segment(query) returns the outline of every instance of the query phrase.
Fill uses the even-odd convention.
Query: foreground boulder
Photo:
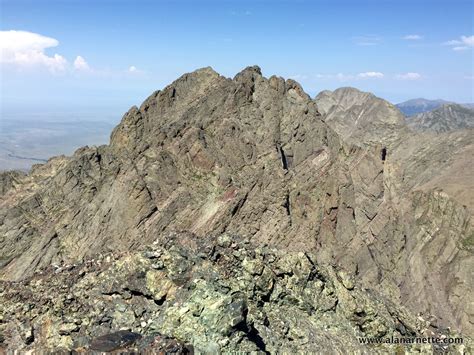
[[[80,264],[51,267],[21,282],[2,282],[0,295],[1,315],[0,332],[3,350],[70,351],[134,351],[195,352],[212,353],[238,351],[255,351],[271,353],[326,352],[329,348],[334,353],[382,353],[401,351],[425,352],[468,349],[467,337],[463,346],[361,344],[359,338],[384,339],[394,337],[434,336],[438,337],[457,336],[446,329],[442,329],[398,306],[376,293],[362,288],[343,271],[320,265],[314,254],[301,252],[287,253],[267,247],[255,247],[246,239],[226,234],[213,238],[200,238],[188,233],[161,237],[157,242],[136,253],[110,254]]]

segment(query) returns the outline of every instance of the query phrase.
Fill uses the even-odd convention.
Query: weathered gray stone
[[[380,335],[394,324],[364,309],[378,307],[350,300],[358,285],[378,293],[382,306],[391,303],[406,305],[413,313],[435,313],[438,328],[450,328],[469,334],[473,332],[472,280],[472,214],[474,210],[473,135],[469,130],[436,135],[412,133],[395,107],[372,95],[348,88],[323,93],[313,101],[296,82],[273,76],[265,79],[257,67],[249,67],[232,79],[224,78],[208,67],[183,76],[169,86],[152,94],[141,106],[131,108],[113,132],[109,146],[79,148],[72,157],[58,157],[36,167],[27,175],[4,172],[0,177],[0,279],[7,281],[27,280],[52,273],[64,282],[55,286],[62,298],[47,297],[19,306],[19,311],[39,317],[47,311],[57,318],[65,307],[74,311],[87,301],[87,314],[77,334],[59,335],[59,322],[49,336],[59,348],[72,348],[73,340],[89,332],[104,334],[127,324],[137,331],[165,330],[185,337],[197,335],[199,346],[208,341],[222,348],[256,350],[265,333],[272,339],[292,332],[293,345],[272,340],[267,347],[289,352],[299,348],[324,351],[324,327],[312,335],[312,320],[305,316],[311,312],[323,316],[339,311],[342,299],[348,304],[344,316],[335,329],[344,333],[352,316],[367,333]],[[266,315],[274,327],[269,330],[261,309],[248,302],[247,326],[235,325],[240,316],[224,317],[232,308],[196,307],[196,300],[212,300],[226,306],[233,304],[233,291],[251,292],[255,304],[277,303]],[[206,267],[228,260],[224,275],[216,282],[207,273]],[[185,285],[195,291],[184,295],[179,311],[158,311],[183,293]],[[327,282],[314,265],[336,265],[337,273]],[[166,244],[166,236],[178,230],[187,247]],[[279,249],[289,257],[284,259],[268,252],[267,247]],[[189,331],[191,326],[211,330],[212,336]],[[85,265],[68,280],[59,276],[71,272],[78,264]],[[209,244],[191,252],[196,244],[209,237]],[[282,312],[287,315],[286,324],[275,325]],[[73,285],[89,282],[87,287],[68,292]],[[114,264],[110,274],[94,274]],[[130,259],[129,252],[141,251],[141,256]],[[223,338],[215,329],[233,333]],[[333,336],[331,345],[343,349]],[[188,316],[204,314],[200,321]],[[199,278],[198,264],[205,277]],[[148,315],[159,313],[160,320]],[[116,304],[127,305],[117,311]]]

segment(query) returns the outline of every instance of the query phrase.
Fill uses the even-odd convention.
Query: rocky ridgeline
[[[2,282],[0,296],[1,314],[0,333],[4,350],[75,352],[95,352],[110,351],[151,353],[162,352],[187,352],[210,353],[240,351],[249,352],[254,351],[271,353],[326,352],[330,349],[334,353],[382,353],[402,351],[425,352],[447,350],[448,346],[435,348],[430,345],[415,345],[406,347],[399,345],[360,345],[358,337],[454,336],[446,329],[430,328],[430,323],[385,299],[372,291],[361,288],[342,270],[320,265],[313,253],[298,252],[288,253],[264,246],[255,248],[249,240],[224,234],[216,238],[201,238],[186,232],[161,238],[140,252],[107,255],[75,265],[55,265],[21,282]],[[467,347],[451,346],[450,350],[461,350]]]
[[[263,349],[272,352],[282,349],[318,349],[362,346],[356,342],[358,331],[378,336],[399,328],[388,309],[408,309],[411,314],[424,314],[436,331],[449,328],[468,336],[473,334],[473,289],[474,138],[469,129],[436,134],[412,132],[407,126],[404,117],[394,106],[372,95],[350,88],[324,92],[312,100],[295,81],[275,76],[265,78],[258,67],[248,67],[230,80],[207,67],[184,75],[162,90],[154,92],[140,107],[132,107],[113,131],[109,145],[79,148],[72,157],[56,157],[24,174],[14,172],[0,173],[0,279],[7,283],[2,297],[12,300],[23,295],[42,298],[32,303],[35,323],[57,308],[57,317],[49,323],[50,338],[32,334],[29,320],[17,318],[17,328],[7,327],[9,345],[37,339],[64,342],[64,348],[87,346],[93,338],[126,328],[134,333],[115,333],[111,339],[95,339],[95,344],[133,342],[139,346],[163,345],[203,347],[205,342],[227,349]],[[256,248],[277,248],[279,257],[292,259],[291,276],[263,272],[239,283],[239,277],[247,278],[245,258],[213,274],[227,286],[220,290],[209,277],[197,278],[192,292],[152,265],[156,262],[136,252],[158,240],[165,254],[172,251],[159,241],[171,233],[184,231],[196,237],[182,237],[191,247],[216,244],[216,235],[246,236]],[[60,316],[63,299],[46,301],[52,290],[67,294],[69,287],[79,288],[69,303],[85,302],[83,312],[72,321]],[[214,308],[219,309],[219,319],[225,319],[235,306],[245,313],[244,320],[226,327],[207,322]],[[83,271],[97,264],[88,262],[100,255],[116,255],[116,263],[100,275]],[[184,304],[204,302],[205,297],[222,300],[205,313],[172,308]],[[206,261],[191,253],[184,258],[183,265],[199,261],[207,274],[230,256]],[[137,277],[123,273],[118,265],[144,266],[143,277],[127,290],[121,287]],[[153,298],[147,275],[171,290],[162,301]],[[114,306],[141,299],[150,315],[136,315],[133,307],[116,310]],[[330,265],[334,265],[360,288],[340,287]],[[262,299],[258,290],[268,277],[273,287]],[[69,270],[63,270],[47,278],[54,265],[79,265]],[[70,334],[58,335],[63,323],[76,330]],[[106,290],[110,278],[115,270],[117,288]],[[405,328],[418,335],[423,330],[406,321]],[[252,253],[255,262],[264,262],[263,271],[275,268]],[[88,294],[89,289],[100,296],[80,299],[81,292]],[[110,310],[104,321],[86,320],[104,316],[105,307]],[[93,302],[103,299],[104,309],[94,308]],[[224,296],[226,287],[242,295]],[[349,293],[357,306],[343,301]],[[171,295],[182,297],[178,303],[169,302]],[[275,321],[279,316],[289,319],[285,324]],[[45,346],[38,341],[31,342],[30,347]],[[229,329],[224,336],[215,329]],[[186,315],[184,320],[176,319],[181,312]],[[45,287],[36,282],[45,277]],[[42,302],[53,302],[41,310]],[[162,311],[172,303],[169,314]],[[156,332],[161,338],[147,338]],[[25,338],[20,322],[29,335]],[[372,330],[379,323],[381,331]]]

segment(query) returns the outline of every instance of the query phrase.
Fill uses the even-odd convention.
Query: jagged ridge
[[[472,136],[460,134],[454,141],[449,135],[422,149],[419,142],[430,142],[427,138],[409,132],[400,113],[391,105],[372,95],[347,88],[325,93],[331,104],[324,106],[320,97],[313,101],[296,82],[274,76],[265,79],[258,67],[249,67],[232,79],[224,78],[208,67],[185,75],[161,91],[154,92],[140,107],[132,107],[113,132],[109,146],[81,148],[71,158],[59,157],[33,169],[28,176],[3,175],[0,220],[1,275],[3,279],[20,280],[52,264],[76,263],[102,253],[136,250],[171,231],[190,231],[200,238],[228,233],[249,236],[255,244],[268,244],[287,251],[312,251],[321,264],[336,264],[366,287],[375,288],[391,301],[404,303],[414,312],[435,313],[438,327],[448,325],[467,332],[471,330],[472,307],[465,307],[474,287],[468,275],[472,265],[472,249],[469,242],[472,234],[471,211],[450,196],[439,191],[440,183],[432,184],[435,172],[448,171],[464,150],[472,146]],[[455,279],[464,280],[460,283],[448,282]]]

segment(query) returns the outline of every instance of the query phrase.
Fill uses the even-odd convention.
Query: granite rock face
[[[313,101],[295,81],[276,77],[264,78],[258,67],[248,67],[230,80],[207,68],[184,75],[169,86],[152,94],[140,107],[132,107],[112,133],[109,146],[80,148],[72,157],[58,157],[36,167],[27,175],[8,172],[0,175],[0,277],[19,293],[33,286],[32,281],[45,270],[66,265],[83,265],[102,254],[120,255],[137,251],[176,232],[189,242],[215,244],[222,235],[239,236],[250,240],[254,246],[276,248],[298,260],[293,273],[304,272],[305,253],[312,253],[313,263],[339,269],[360,288],[375,292],[382,308],[392,303],[431,320],[440,329],[449,327],[468,335],[473,333],[472,222],[474,179],[472,159],[474,147],[472,134],[463,130],[439,135],[412,132],[406,125],[403,115],[392,105],[370,94],[349,88],[323,92]],[[187,293],[180,304],[190,306],[209,298],[228,306],[219,317],[224,324],[198,323],[207,319],[198,312],[196,318],[181,319],[178,312],[160,313],[161,325],[153,330],[160,334],[162,343],[170,342],[184,348],[187,343],[197,344],[188,329],[196,327],[206,334],[229,328],[233,335],[241,322],[250,296],[235,299],[222,294],[207,282],[196,281],[194,293]],[[162,306],[167,288],[177,287],[159,272],[161,263],[157,260],[156,271],[137,283],[152,289],[132,291],[153,299],[147,306]],[[110,327],[99,332],[118,331],[124,326],[143,335],[133,324],[137,316],[125,311],[118,311],[110,316]],[[294,349],[289,344],[297,338],[292,336],[280,344],[265,339],[268,349]],[[278,307],[299,319],[296,305],[279,302],[272,311],[276,316]],[[299,344],[303,349],[320,348],[307,334]],[[237,279],[229,273],[226,286],[244,292],[248,279],[241,286],[229,285]],[[338,325],[352,329],[346,318],[338,318]],[[116,277],[116,284],[127,284],[123,273]],[[258,267],[241,259],[243,269]],[[105,287],[106,279],[93,280],[100,287]],[[229,349],[237,349],[228,332]],[[219,337],[209,340],[225,348]],[[241,349],[252,349],[250,341],[244,344]],[[267,339],[282,335],[275,330]],[[297,327],[314,329],[304,322]],[[252,339],[255,331],[245,326]],[[339,347],[334,337],[330,346]],[[141,338],[143,347],[149,339]],[[141,263],[133,261],[134,268]]]

